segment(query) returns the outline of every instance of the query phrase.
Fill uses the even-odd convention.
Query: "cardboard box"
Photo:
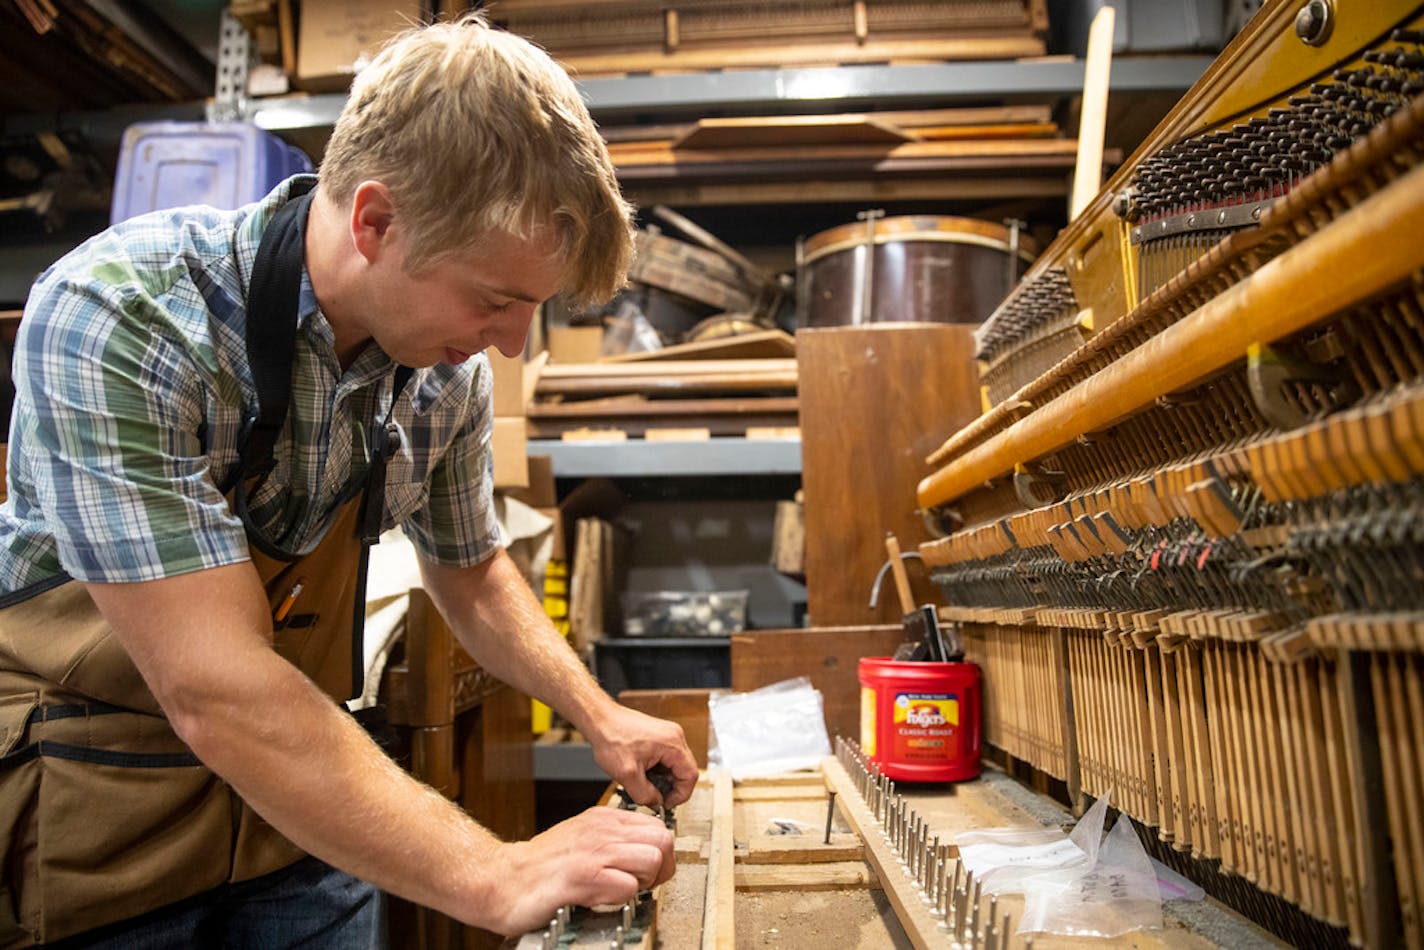
[[[504,417],[525,416],[525,403],[523,391],[523,373],[525,364],[522,358],[507,358],[491,346],[486,351],[492,369],[493,389],[493,412],[496,417]]]
[[[315,92],[339,92],[347,89],[357,69],[372,57],[391,35],[422,23],[424,11],[422,0],[303,0],[301,11],[298,45],[297,72],[294,83],[300,89]]]
[[[601,353],[602,337],[603,331],[602,327],[550,327],[548,334],[548,350],[552,362],[562,364],[596,362]]]
[[[529,472],[527,456],[526,423],[524,417],[496,417],[493,422],[492,449],[494,465],[493,470],[495,488],[526,488],[529,484]]]

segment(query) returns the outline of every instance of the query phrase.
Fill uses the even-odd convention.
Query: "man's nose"
[[[509,358],[519,357],[523,352],[527,339],[530,326],[534,315],[537,311],[537,305],[529,305],[521,313],[495,327],[495,331],[490,341],[500,353]]]

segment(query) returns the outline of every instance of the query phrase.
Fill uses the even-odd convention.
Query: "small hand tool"
[[[898,542],[893,533],[887,533],[885,545],[890,559],[890,568],[901,607],[906,612],[901,620],[908,640],[894,654],[894,660],[925,660],[937,662],[958,662],[963,660],[963,651],[957,639],[951,644],[939,624],[937,610],[933,605],[915,606]]]

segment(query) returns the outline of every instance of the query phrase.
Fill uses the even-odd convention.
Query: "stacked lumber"
[[[1077,155],[1077,140],[1064,137],[1045,106],[1001,106],[968,108],[771,117],[710,118],[691,124],[603,129],[623,189],[636,203],[699,206],[739,202],[781,203],[867,199],[890,200],[1063,195]]]
[[[593,363],[547,364],[541,370],[527,414],[530,438],[592,439],[603,440],[629,438],[699,440],[718,436],[787,437],[797,425],[797,374],[794,356],[794,347],[792,336],[781,331],[767,331],[736,337],[675,346],[647,354],[631,354]],[[761,354],[742,358],[725,358],[728,353]]]
[[[497,23],[533,40],[583,76],[659,71],[887,62],[930,62],[971,59],[1001,59],[1043,55],[1045,48],[1041,35],[1047,30],[1046,0],[989,0],[972,3],[929,3],[919,0],[697,0],[503,0],[492,11]]]

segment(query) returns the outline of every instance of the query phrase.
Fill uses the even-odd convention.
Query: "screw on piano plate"
[[[1326,0],[1310,0],[1297,14],[1294,25],[1296,34],[1301,41],[1311,46],[1322,46],[1328,39],[1333,29],[1334,16],[1331,4]]]

